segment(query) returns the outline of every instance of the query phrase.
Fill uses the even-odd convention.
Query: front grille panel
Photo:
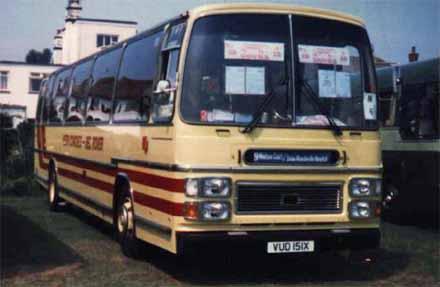
[[[341,209],[342,201],[342,184],[336,183],[330,183],[314,184],[306,183],[302,184],[282,183],[238,182],[236,186],[237,195],[236,206],[236,210],[238,214],[255,214],[276,213],[280,214],[289,213],[316,213],[320,214],[327,213],[339,213],[343,210]]]

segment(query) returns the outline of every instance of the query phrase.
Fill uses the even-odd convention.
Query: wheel
[[[56,173],[53,168],[52,168],[49,174],[48,191],[48,197],[49,209],[54,212],[59,211],[60,197],[59,199],[58,188],[58,184],[57,177]]]
[[[128,257],[134,258],[138,258],[139,256],[140,243],[135,234],[134,217],[133,206],[131,198],[127,193],[118,200],[118,209],[116,221],[116,231],[118,240],[121,246],[122,252]]]

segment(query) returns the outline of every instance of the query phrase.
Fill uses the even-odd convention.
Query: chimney
[[[414,46],[412,46],[411,51],[408,55],[409,61],[410,62],[416,62],[418,59],[419,55],[420,54],[416,52],[416,47]]]
[[[80,0],[68,0],[68,5],[66,8],[66,21],[70,21],[74,22],[79,18],[82,8],[80,2]]]

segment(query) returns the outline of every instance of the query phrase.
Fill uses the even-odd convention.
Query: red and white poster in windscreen
[[[257,60],[266,61],[284,61],[284,43],[264,42],[241,41],[225,40],[224,43],[224,55],[225,59]]]
[[[342,65],[346,66],[350,65],[350,57],[349,52],[347,48],[332,47],[322,46],[302,45],[298,45],[299,61],[302,63],[320,64],[333,65]]]

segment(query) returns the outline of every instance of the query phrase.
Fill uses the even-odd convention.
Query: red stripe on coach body
[[[135,203],[158,210],[165,213],[169,214],[173,216],[183,216],[183,204],[173,202],[159,198],[150,196],[139,192],[138,191],[134,191],[134,199]]]
[[[177,203],[163,199],[155,197],[150,196],[139,192],[134,190],[134,202],[147,207],[166,213],[173,216],[183,216],[183,204]],[[113,193],[113,185],[90,177],[84,176],[75,172],[62,168],[58,168],[59,175],[79,182],[84,184],[111,194]]]
[[[103,181],[90,177],[85,176],[69,170],[62,168],[58,168],[58,174],[62,176],[66,177],[92,187],[103,191],[107,193],[113,194],[113,185]]]

